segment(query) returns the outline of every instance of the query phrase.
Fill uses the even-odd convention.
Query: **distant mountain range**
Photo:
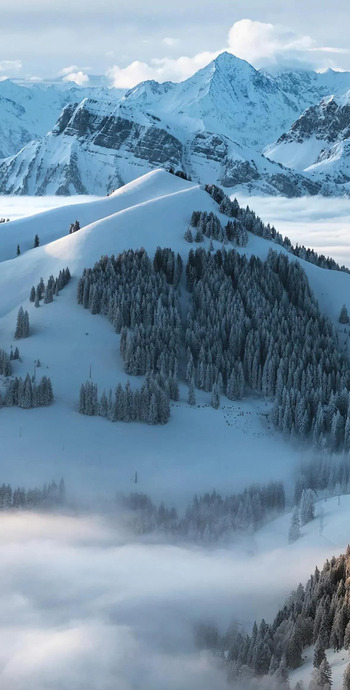
[[[216,182],[234,192],[294,196],[320,194],[329,195],[348,195],[350,190],[349,162],[350,96],[345,95],[350,89],[350,73],[329,71],[322,73],[304,71],[283,73],[276,76],[260,71],[229,53],[223,53],[206,67],[182,83],[146,81],[126,92],[99,86],[79,87],[74,84],[17,84],[8,80],[0,83],[0,188],[2,194],[104,194],[159,166],[181,170],[189,177],[200,182]]]

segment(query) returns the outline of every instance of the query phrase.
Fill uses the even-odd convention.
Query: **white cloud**
[[[156,542],[128,535],[115,518],[111,520],[96,516],[41,515],[29,513],[1,514],[0,555],[2,566],[0,577],[0,687],[6,689],[25,690],[29,687],[39,690],[83,688],[87,690],[131,690],[136,687],[145,690],[178,690],[185,687],[194,690],[226,690],[226,674],[205,655],[198,654],[194,646],[193,629],[198,621],[212,621],[225,631],[234,614],[239,620],[247,622],[274,612],[292,588],[329,554],[329,545],[310,549],[310,543],[305,547],[302,539],[293,549],[295,567],[291,568],[284,551],[272,550],[252,557],[249,551],[245,554],[232,545],[228,548],[209,549]]]
[[[116,65],[107,71],[107,76],[111,78],[115,87],[124,88],[131,88],[140,82],[145,80],[152,79],[162,82],[169,80],[179,82],[191,76],[198,70],[204,67],[216,57],[222,51],[212,52],[207,51],[198,54],[193,57],[182,56],[176,59],[167,58],[153,59],[150,64],[143,62],[135,61],[123,69]]]
[[[219,50],[202,52],[192,56],[183,56],[176,58],[154,58],[149,62],[135,61],[124,67],[116,65],[108,70],[107,74],[112,80],[115,87],[131,88],[141,81],[152,79],[162,82],[168,80],[178,82],[190,77],[199,69],[204,67],[220,53],[226,50],[240,58],[246,60],[258,68],[271,65],[308,67],[321,69],[329,67],[337,68],[333,55],[350,53],[350,49],[318,46],[312,37],[308,35],[300,35],[283,26],[246,19],[234,23],[229,32],[226,46],[222,46]],[[162,42],[169,47],[174,46],[177,39],[166,37]]]
[[[42,690],[82,688],[86,690],[132,690],[139,687],[145,690],[226,690],[226,674],[205,655],[198,654],[194,646],[193,631],[196,622],[211,621],[224,631],[234,617],[250,628],[254,619],[271,618],[297,583],[306,579],[317,564],[321,566],[325,558],[344,549],[346,542],[345,529],[332,534],[332,547],[322,536],[315,538],[317,528],[290,548],[282,535],[283,547],[275,547],[275,533],[256,535],[245,542],[209,549],[176,543],[159,542],[128,534],[115,517],[28,513],[0,514],[0,611],[0,687],[6,690]],[[284,523],[287,535],[289,521],[287,517]]]
[[[58,74],[61,76],[69,75],[69,74],[79,70],[79,67],[76,65],[71,65],[61,69]]]
[[[81,86],[86,85],[89,81],[89,76],[81,70],[80,71],[67,73],[65,77],[64,75],[63,81],[66,82],[74,82],[78,85]]]
[[[172,37],[165,37],[162,41],[163,44],[170,47],[174,47],[174,46],[178,45],[179,41],[180,40]]]
[[[3,60],[1,61],[0,62],[0,72],[5,72],[10,74],[14,73],[15,74],[19,72],[22,68],[22,61],[20,60]]]

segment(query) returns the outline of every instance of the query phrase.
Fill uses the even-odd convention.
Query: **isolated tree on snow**
[[[38,234],[36,234],[34,240],[34,248],[39,247],[40,243],[39,237]]]
[[[315,501],[314,492],[310,489],[304,489],[302,493],[300,504],[300,521],[302,526],[313,520],[315,516]]]
[[[18,243],[17,247],[17,251],[16,252],[18,257],[21,253],[20,246]]]
[[[187,229],[184,235],[185,240],[190,243],[193,243],[193,237],[192,232],[190,228],[187,228]]]
[[[20,307],[17,317],[17,321],[15,333],[15,339],[25,338],[29,336],[29,316],[27,311],[24,311],[22,307]]]
[[[349,322],[349,317],[347,308],[345,304],[344,304],[341,310],[339,318],[339,323],[344,324],[348,324]]]
[[[293,543],[300,538],[300,526],[299,511],[297,507],[295,507],[292,516],[289,531],[288,537],[289,543]]]

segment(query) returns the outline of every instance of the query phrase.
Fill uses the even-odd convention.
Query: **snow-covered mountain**
[[[310,174],[316,180],[338,185],[343,189],[349,189],[350,175],[350,91],[343,96],[334,96],[322,100],[318,105],[310,107],[303,114],[292,126],[289,131],[284,134],[273,144],[265,149],[265,154],[268,158],[294,170],[305,171]]]
[[[316,104],[324,98],[332,94],[338,96],[340,96],[350,89],[350,72],[341,72],[330,69],[323,72],[317,72],[310,70],[281,71],[271,72],[276,83],[283,92],[292,100],[300,114],[308,107]]]
[[[77,102],[92,94],[102,100],[108,96],[109,100],[114,97],[116,101],[123,95],[123,91],[97,87],[80,87],[73,83],[32,83],[28,82],[20,83],[7,79],[0,82],[0,158],[13,155],[29,142],[42,137],[53,127],[61,111],[67,104]]]
[[[213,486],[226,493],[255,481],[265,481],[275,476],[285,479],[298,461],[300,450],[287,443],[281,434],[264,421],[269,407],[266,401],[249,398],[235,402],[226,400],[219,411],[212,408],[207,392],[197,391],[199,408],[187,404],[187,386],[181,382],[179,402],[172,405],[171,419],[165,427],[153,427],[143,424],[117,424],[118,451],[115,455],[116,426],[98,417],[92,419],[78,414],[79,386],[88,378],[90,369],[100,391],[127,380],[119,350],[120,337],[105,316],[92,314],[76,302],[77,282],[84,269],[94,266],[101,256],[144,247],[152,258],[158,246],[170,247],[187,261],[190,246],[183,237],[195,209],[216,213],[223,224],[227,221],[210,195],[195,183],[182,180],[158,169],[99,201],[80,203],[0,225],[1,246],[0,265],[0,315],[1,347],[8,351],[14,344],[14,329],[19,306],[30,311],[31,336],[19,341],[21,361],[14,361],[14,374],[23,376],[32,369],[34,360],[40,359],[43,373],[52,377],[55,401],[51,407],[29,410],[2,407],[3,431],[2,437],[3,451],[2,470],[8,481],[18,481],[17,477],[25,474],[30,460],[32,482],[39,482],[60,472],[71,486],[104,487],[118,476],[119,489],[127,491],[132,473],[138,468],[140,489],[153,492],[157,484],[161,498],[165,487],[184,496],[183,473],[186,472],[186,499],[198,491],[211,490]],[[313,264],[301,261],[322,310],[335,322],[349,289],[350,277],[347,273],[322,269]],[[74,278],[53,302],[36,309],[29,299],[30,288],[42,277],[46,283],[51,273],[55,276],[67,265]],[[254,255],[266,260],[270,247],[286,254],[285,248],[250,233],[247,246],[237,250],[249,257]],[[81,230],[69,235],[70,223],[80,220]],[[32,250],[35,233],[39,235],[40,246]],[[14,259],[17,243],[22,254]],[[239,453],[232,454],[232,447],[240,448]],[[222,243],[214,241],[215,248],[220,248]],[[209,249],[209,239],[204,246]]]
[[[0,188],[3,193],[30,194],[44,194],[105,193],[158,166],[179,168],[193,179],[204,182],[218,182],[226,187],[240,191],[295,196],[319,193],[331,194],[336,192],[336,187],[300,171],[287,170],[262,155],[263,149],[287,130],[305,108],[314,103],[332,86],[341,89],[350,81],[347,72],[338,80],[338,73],[314,74],[286,74],[275,77],[256,70],[246,62],[228,53],[223,53],[210,64],[182,83],[148,81],[141,83],[122,97],[113,91],[90,94],[78,103],[72,103],[72,98],[49,133],[40,140],[31,142],[15,155],[4,160],[0,165]],[[74,95],[84,95],[79,89]]]

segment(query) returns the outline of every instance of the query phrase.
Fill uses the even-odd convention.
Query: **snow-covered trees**
[[[40,300],[44,299],[44,303],[49,303],[53,301],[53,297],[58,295],[61,289],[65,287],[71,278],[71,276],[68,266],[66,268],[60,271],[58,276],[56,279],[52,274],[49,278],[46,287],[42,277],[40,280],[36,288],[32,286],[29,299],[34,303],[36,307],[40,306]]]
[[[64,505],[65,501],[65,484],[63,479],[61,479],[58,486],[55,481],[45,485],[41,488],[34,488],[26,490],[20,487],[13,489],[10,485],[0,484],[0,511],[30,509],[40,507],[50,507],[60,505]]]
[[[342,690],[350,690],[350,662],[346,667],[343,678],[343,683]]]
[[[331,323],[319,313],[318,306],[310,290],[306,276],[299,264],[289,262],[286,256],[270,252],[265,263],[256,257],[248,259],[234,251],[219,250],[214,254],[200,248],[190,250],[186,271],[187,288],[192,297],[189,306],[185,339],[186,350],[192,357],[195,386],[210,393],[221,375],[222,391],[230,399],[240,399],[246,390],[252,389],[275,399],[271,420],[286,434],[312,439],[316,449],[328,446],[337,451],[350,446],[350,420],[347,425],[349,404],[350,370],[347,360],[339,353]]]
[[[29,326],[29,316],[27,311],[20,307],[19,311],[18,311],[16,327],[14,336],[16,340],[17,339],[25,338],[29,336],[30,329]]]
[[[243,224],[235,220],[228,222],[224,228],[223,228],[219,219],[213,212],[199,211],[194,211],[191,218],[191,226],[196,229],[195,242],[201,242],[204,236],[222,243],[229,242],[236,246],[246,246],[248,239],[248,234],[246,229]],[[194,239],[190,227],[185,234],[185,239],[190,242]]]
[[[120,344],[120,351],[124,361],[125,371],[130,375],[146,375],[146,380],[140,391],[133,393],[128,389],[127,396],[130,403],[126,417],[119,411],[115,414],[107,414],[107,418],[144,421],[148,423],[165,423],[169,416],[169,399],[178,400],[179,393],[177,380],[178,358],[181,333],[181,319],[178,300],[178,287],[182,272],[182,258],[171,250],[158,248],[152,262],[144,250],[125,252],[117,257],[104,257],[91,269],[85,269],[83,275],[79,281],[77,293],[78,302],[94,314],[99,313],[105,314],[112,322],[117,333],[121,333]]]
[[[309,690],[331,690],[332,676],[330,665],[327,659],[327,650],[331,644],[337,649],[342,649],[344,645],[344,631],[350,622],[350,602],[348,586],[348,577],[350,565],[350,546],[345,554],[326,562],[321,572],[317,567],[305,586],[300,585],[290,596],[283,607],[279,610],[271,626],[263,620],[259,627],[255,622],[250,636],[244,635],[238,631],[230,631],[218,641],[217,646],[228,661],[231,676],[238,678],[242,667],[248,667],[254,675],[266,675],[267,671],[275,680],[278,668],[284,668],[286,675],[289,668],[295,668],[301,664],[303,648],[315,643],[314,656],[314,668]],[[350,690],[350,664],[344,675],[344,690]],[[335,630],[337,639],[336,646],[330,638]],[[265,687],[275,687],[272,682]],[[267,646],[263,646],[262,642],[267,642]],[[267,667],[268,657],[271,663]]]
[[[295,507],[293,512],[292,515],[291,522],[288,535],[289,543],[293,543],[299,539],[300,537],[300,526],[299,511],[297,507]]]
[[[323,255],[319,255],[312,249],[297,245],[293,246],[289,238],[282,236],[273,226],[265,225],[259,217],[247,206],[245,209],[239,206],[237,199],[231,200],[223,191],[219,186],[213,185],[205,185],[205,191],[211,195],[215,202],[219,204],[219,211],[227,216],[236,218],[236,223],[247,233],[248,230],[254,234],[270,240],[282,246],[289,252],[309,262],[328,269],[341,271],[350,273],[350,269],[343,265],[341,266],[333,259]]]
[[[312,674],[312,678],[309,686],[310,690],[331,690],[332,682],[332,677],[331,668],[327,659],[325,658],[320,664],[319,668],[315,668]]]
[[[7,385],[5,393],[0,403],[5,406],[17,406],[26,409],[42,406],[49,406],[53,400],[53,393],[51,379],[44,375],[38,384],[34,382],[28,373],[24,380],[20,377],[11,378]]]
[[[100,313],[106,315],[120,334],[120,349],[126,373],[130,375],[161,374],[171,399],[178,400],[178,372],[182,337],[191,371],[186,377],[188,385],[192,378],[195,386],[210,393],[216,407],[218,395],[225,395],[232,400],[240,400],[246,392],[254,391],[274,399],[272,422],[286,435],[311,440],[316,449],[329,447],[334,451],[350,450],[350,369],[348,361],[339,351],[331,323],[322,315],[312,294],[305,274],[298,262],[289,262],[285,255],[270,251],[265,262],[254,256],[248,259],[234,250],[222,249],[214,253],[200,248],[190,250],[186,270],[186,283],[190,296],[186,324],[181,319],[178,288],[182,270],[182,259],[169,249],[158,248],[152,262],[144,250],[124,252],[117,257],[104,257],[91,269],[85,269],[78,283],[77,301],[94,314]],[[213,234],[219,233],[216,216],[195,211],[191,222],[197,229],[209,223]],[[257,221],[248,215],[250,228]]]
[[[171,532],[189,540],[208,544],[223,539],[229,538],[235,533],[251,533],[260,527],[273,515],[283,512],[285,499],[283,486],[277,482],[272,482],[265,486],[257,485],[252,486],[242,493],[223,497],[215,491],[201,496],[195,496],[192,502],[187,508],[183,517],[179,516],[171,521]],[[143,532],[157,530],[157,521],[149,522],[149,513],[157,513],[157,509],[148,496],[145,505],[145,512],[143,516],[141,508],[144,501],[137,502],[139,531]],[[169,514],[173,511],[163,507],[166,513]]]
[[[344,304],[341,310],[339,318],[339,323],[344,324],[348,324],[349,322],[349,317],[347,308],[345,304]]]
[[[192,243],[193,243],[193,235],[190,227],[189,226],[185,232],[184,237],[184,238],[187,242]]]
[[[192,406],[194,406],[196,403],[195,388],[193,376],[190,379],[188,386],[188,403]]]
[[[110,389],[108,396],[104,390],[100,399],[98,397],[97,385],[90,381],[81,385],[79,400],[79,413],[91,416],[102,416],[113,422],[119,421],[126,422],[138,421],[150,424],[165,424],[170,416],[169,392],[166,380],[159,374],[153,378],[149,373],[140,390],[132,390],[129,381],[124,388],[119,383],[114,392]]]
[[[300,504],[300,520],[301,526],[303,526],[315,518],[315,497],[314,492],[310,489],[304,489],[302,493]]]
[[[80,230],[80,224],[78,220],[74,221],[76,222],[71,223],[69,231],[69,234],[71,234],[79,230]]]

